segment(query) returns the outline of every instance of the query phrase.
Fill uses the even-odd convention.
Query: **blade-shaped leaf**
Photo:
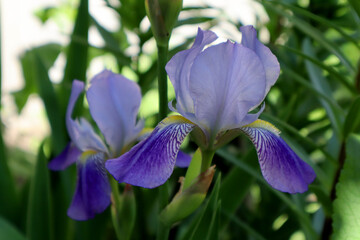
[[[277,1],[276,3],[281,5],[288,9],[289,9],[295,13],[299,14],[314,20],[330,28],[334,28],[337,31],[348,41],[354,43],[355,46],[360,49],[359,40],[349,35],[345,32],[336,24],[331,21],[324,18],[311,12],[306,10],[281,1]],[[356,6],[360,8],[360,2],[355,0],[352,2],[358,2],[352,6]]]
[[[357,0],[349,0],[348,3],[352,6],[356,13],[357,13],[358,17],[360,17],[360,2]]]
[[[26,240],[25,236],[21,233],[10,223],[7,220],[0,217],[0,239],[3,240]]]
[[[52,228],[52,221],[50,211],[50,186],[49,171],[47,167],[47,161],[43,149],[43,143],[39,149],[35,172],[32,179],[29,196],[28,212],[27,221],[27,238],[30,240],[49,240],[53,239]]]
[[[68,47],[67,52],[67,61],[66,63],[63,81],[61,87],[62,104],[61,105],[61,112],[65,117],[65,113],[68,99],[69,99],[72,82],[75,79],[85,81],[86,77],[86,72],[88,60],[88,33],[90,17],[89,14],[89,7],[88,0],[81,0],[78,8],[78,12],[75,23],[74,29],[71,36],[71,41]],[[81,42],[84,41],[84,43]]]
[[[208,230],[213,228],[216,223],[218,211],[219,203],[219,194],[220,188],[221,174],[219,174],[216,181],[209,198],[203,206],[203,207],[197,214],[193,220],[188,227],[186,231],[181,238],[185,240],[200,239],[211,239],[212,233]]]
[[[283,16],[293,23],[295,27],[296,27],[305,34],[309,36],[314,39],[330,52],[337,56],[347,69],[353,74],[355,70],[351,64],[346,56],[342,53],[337,45],[333,42],[329,40],[324,37],[323,33],[303,20],[294,15],[291,14],[287,11],[277,5],[276,6],[276,2],[260,0],[262,4],[278,14]]]
[[[30,94],[37,93],[37,81],[38,81],[37,77],[34,73],[34,62],[33,55],[35,51],[42,60],[44,64],[43,65],[47,72],[54,63],[58,56],[61,50],[61,46],[58,44],[50,43],[48,44],[42,45],[29,50],[24,53],[20,58],[25,84],[24,88],[18,91],[12,93],[15,98],[15,102],[17,106],[19,113],[26,103],[28,98]]]
[[[264,179],[261,175],[261,173],[252,168],[247,164],[243,162],[240,161],[226,151],[223,148],[216,151],[217,154],[225,159],[230,162],[234,164],[234,166],[238,167],[242,169],[251,175],[257,180],[263,184],[271,191],[282,201],[296,214],[299,220],[299,222],[302,226],[304,230],[304,231],[309,238],[310,239],[317,239],[317,235],[313,228],[312,229],[310,218],[304,212],[304,211],[291,201],[289,197],[283,193],[279,191],[272,188]]]
[[[221,186],[220,194],[220,198],[222,202],[222,210],[228,214],[233,214],[242,203],[245,197],[248,192],[251,185],[255,178],[247,172],[242,169],[238,168],[233,168],[224,178],[223,182]],[[255,149],[252,149],[245,155],[242,161],[246,162],[250,166],[255,168],[258,163],[254,160],[257,158]],[[228,221],[222,221],[222,225]]]
[[[345,120],[344,129],[344,139],[346,139],[351,132],[355,133],[360,131],[360,110],[359,112],[360,106],[360,96],[358,96],[353,102],[347,115]]]
[[[340,176],[339,181],[336,187],[336,195],[337,197],[333,204],[334,209],[333,220],[333,228],[334,230],[332,239],[360,239],[360,221],[359,217],[360,209],[360,187],[359,189],[360,181],[360,174],[359,176],[360,168],[360,135],[350,135],[346,144],[346,158],[343,169]]]
[[[277,45],[298,55],[320,67],[325,70],[332,76],[337,80],[351,92],[351,93],[356,94],[357,94],[357,90],[348,82],[346,78],[331,67],[326,65],[326,64],[314,58],[303,53],[303,52],[293,48],[283,45]],[[284,71],[287,68],[283,68]]]
[[[51,127],[52,135],[51,133],[52,141],[52,145],[56,154],[60,153],[63,149],[67,142],[67,138],[65,126],[64,119],[60,113],[59,109],[58,100],[55,93],[54,89],[47,72],[46,65],[41,56],[36,50],[31,58],[33,65],[33,73],[36,80],[38,91],[41,98],[44,103],[47,115]]]
[[[319,68],[309,61],[306,61],[306,68],[308,72],[311,81],[316,89],[320,92],[326,95],[331,96],[333,95],[329,84],[323,76],[321,70]],[[327,102],[321,99],[319,99],[321,103],[326,110],[333,127],[338,140],[342,140],[342,127],[344,119],[344,113],[342,112],[340,107],[336,107],[332,106]],[[315,52],[309,39],[305,39],[303,42],[303,49],[304,53],[310,56],[315,58]]]

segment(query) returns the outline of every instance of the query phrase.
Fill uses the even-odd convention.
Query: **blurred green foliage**
[[[243,137],[239,137],[218,151],[214,159],[217,173],[210,193],[205,201],[197,211],[171,229],[170,239],[310,239],[329,238],[334,230],[333,239],[343,239],[347,236],[358,236],[359,223],[356,219],[359,195],[359,181],[357,173],[360,143],[358,136],[360,128],[360,60],[360,6],[357,0],[295,0],[272,1],[258,0],[271,19],[266,23],[258,21],[254,27],[270,33],[268,45],[278,58],[282,71],[278,81],[267,96],[265,113],[260,117],[275,124],[282,132],[282,136],[300,157],[314,168],[317,178],[308,192],[291,196],[273,189],[262,178],[252,145]],[[42,22],[53,20],[61,24],[58,19],[65,16],[74,26],[67,45],[49,43],[29,49],[20,56],[25,82],[24,88],[13,94],[19,113],[31,94],[38,94],[43,101],[51,129],[51,135],[45,139],[38,153],[22,153],[15,147],[5,146],[0,135],[0,239],[54,239],[116,239],[116,234],[111,224],[110,209],[87,222],[76,222],[66,217],[66,210],[69,205],[74,188],[75,178],[74,166],[61,173],[48,171],[45,163],[61,152],[68,140],[65,125],[65,112],[73,78],[87,81],[87,71],[93,60],[100,56],[111,57],[113,70],[130,77],[141,86],[143,97],[141,116],[145,118],[147,127],[153,127],[156,123],[156,75],[157,68],[156,49],[149,50],[146,46],[153,41],[150,27],[141,27],[146,15],[143,0],[105,0],[104,4],[116,14],[119,28],[113,32],[107,29],[89,13],[88,0],[80,0],[77,8],[68,3],[40,10],[36,14]],[[155,239],[159,209],[157,190],[134,188],[134,201],[136,208],[136,217],[131,239]],[[191,24],[198,24],[207,29],[216,25],[221,18],[237,28],[244,23],[228,18],[223,10],[208,6],[184,7],[182,17],[176,25],[175,29]],[[49,76],[49,71],[60,54],[66,57],[63,80],[55,85]],[[172,197],[178,190],[177,178],[185,174],[184,170],[177,168],[169,181],[169,192]],[[179,51],[189,47],[195,36],[195,31],[192,37],[172,47],[169,51],[169,58]],[[89,31],[95,29],[104,41],[104,46],[94,46],[89,43]],[[190,142],[185,145],[185,151],[194,152],[196,147]],[[76,111],[78,115],[86,105],[80,103]],[[135,54],[128,51],[130,47],[137,49]],[[169,84],[169,95],[175,97]],[[137,41],[129,41],[134,35]],[[120,193],[125,186],[120,185]],[[37,154],[37,161],[32,161]]]

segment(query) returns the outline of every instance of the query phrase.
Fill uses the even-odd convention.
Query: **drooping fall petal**
[[[128,152],[118,158],[106,161],[105,166],[110,173],[117,181],[126,183],[137,186],[148,188],[153,188],[162,185],[170,176],[173,171],[176,159],[180,146],[184,139],[194,127],[195,125],[186,119],[180,116],[170,116],[159,123],[150,136],[145,139],[135,146]]]
[[[253,123],[242,128],[241,129],[250,139],[256,147],[261,170],[266,181],[274,188],[284,192],[295,193],[302,193],[308,190],[308,185],[316,178],[315,171],[305,162],[300,159],[296,154],[285,142],[279,135],[280,134],[279,130],[269,123],[262,120],[258,120]]]
[[[102,153],[85,152],[81,157],[82,159],[77,162],[77,184],[75,193],[71,204],[68,210],[68,216],[76,220],[87,220],[93,218],[97,214],[102,212],[110,205],[110,196],[111,190],[106,171],[104,167],[104,154]]]

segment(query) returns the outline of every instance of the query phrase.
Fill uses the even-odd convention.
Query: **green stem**
[[[210,166],[214,155],[215,153],[215,151],[206,150],[202,150],[202,159],[201,168],[201,172],[205,172]]]
[[[165,182],[163,185],[158,188],[159,194],[158,192],[159,200],[159,213],[167,206],[168,202],[168,182]],[[156,239],[159,240],[167,240],[169,235],[170,229],[170,227],[163,224],[161,220],[158,217],[158,222],[157,235]]]
[[[167,74],[165,68],[165,66],[167,62],[168,49],[168,45],[163,46],[157,45],[158,53],[158,82],[159,102],[159,122],[167,116],[168,108],[167,83]]]
[[[167,61],[168,48],[168,44],[164,45],[159,45],[158,43],[157,47],[158,51],[158,81],[159,103],[159,113],[158,117],[160,121],[167,116],[168,108],[167,83],[167,74],[165,68]],[[158,192],[159,200],[159,213],[165,208],[168,203],[168,182],[159,187],[159,194]],[[158,223],[157,236],[156,240],[164,240],[168,239],[170,228],[162,223],[159,218]]]
[[[115,232],[118,240],[124,239],[123,238],[120,228],[119,227],[119,222],[118,215],[121,208],[121,202],[120,195],[118,187],[118,182],[117,184],[116,180],[111,177],[109,177],[109,179],[111,186],[112,192],[112,196],[113,202],[111,208],[112,206],[112,210],[111,212],[112,216],[112,220]]]

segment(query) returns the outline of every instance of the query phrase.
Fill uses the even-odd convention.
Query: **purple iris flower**
[[[111,190],[106,169],[104,164],[107,159],[118,156],[136,140],[140,132],[143,128],[143,121],[137,121],[136,119],[141,100],[141,94],[140,89],[136,83],[129,80],[121,75],[112,73],[111,71],[105,70],[93,78],[87,91],[86,95],[89,106],[90,112],[105,139],[107,144],[96,134],[89,122],[82,118],[74,120],[71,115],[76,102],[79,96],[84,90],[84,83],[78,80],[73,81],[71,94],[66,114],[66,125],[71,141],[62,153],[51,161],[48,166],[51,170],[62,170],[76,162],[77,166],[77,186],[70,206],[68,210],[68,216],[76,220],[87,220],[104,211],[110,203],[110,198]]]
[[[226,142],[230,141],[229,136],[234,137],[243,132],[248,136],[255,146],[257,151],[261,170],[264,177],[271,186],[278,190],[291,193],[304,192],[308,189],[308,185],[315,179],[315,174],[312,168],[298,157],[282,139],[279,135],[280,131],[271,124],[257,118],[264,109],[264,105],[255,113],[251,113],[260,106],[270,89],[279,76],[280,68],[278,61],[271,51],[256,38],[256,30],[251,26],[240,27],[242,34],[242,44],[230,41],[206,47],[217,39],[215,33],[199,29],[195,42],[191,48],[178,53],[167,63],[166,70],[174,87],[176,95],[176,109],[171,102],[169,108],[183,116],[171,116],[160,122],[150,136],[136,145],[128,152],[118,158],[108,160],[105,165],[108,170],[116,180],[143,187],[150,188],[156,187],[164,183],[170,176],[173,170],[180,145],[185,137],[192,131],[196,142],[203,151],[214,151]]]

